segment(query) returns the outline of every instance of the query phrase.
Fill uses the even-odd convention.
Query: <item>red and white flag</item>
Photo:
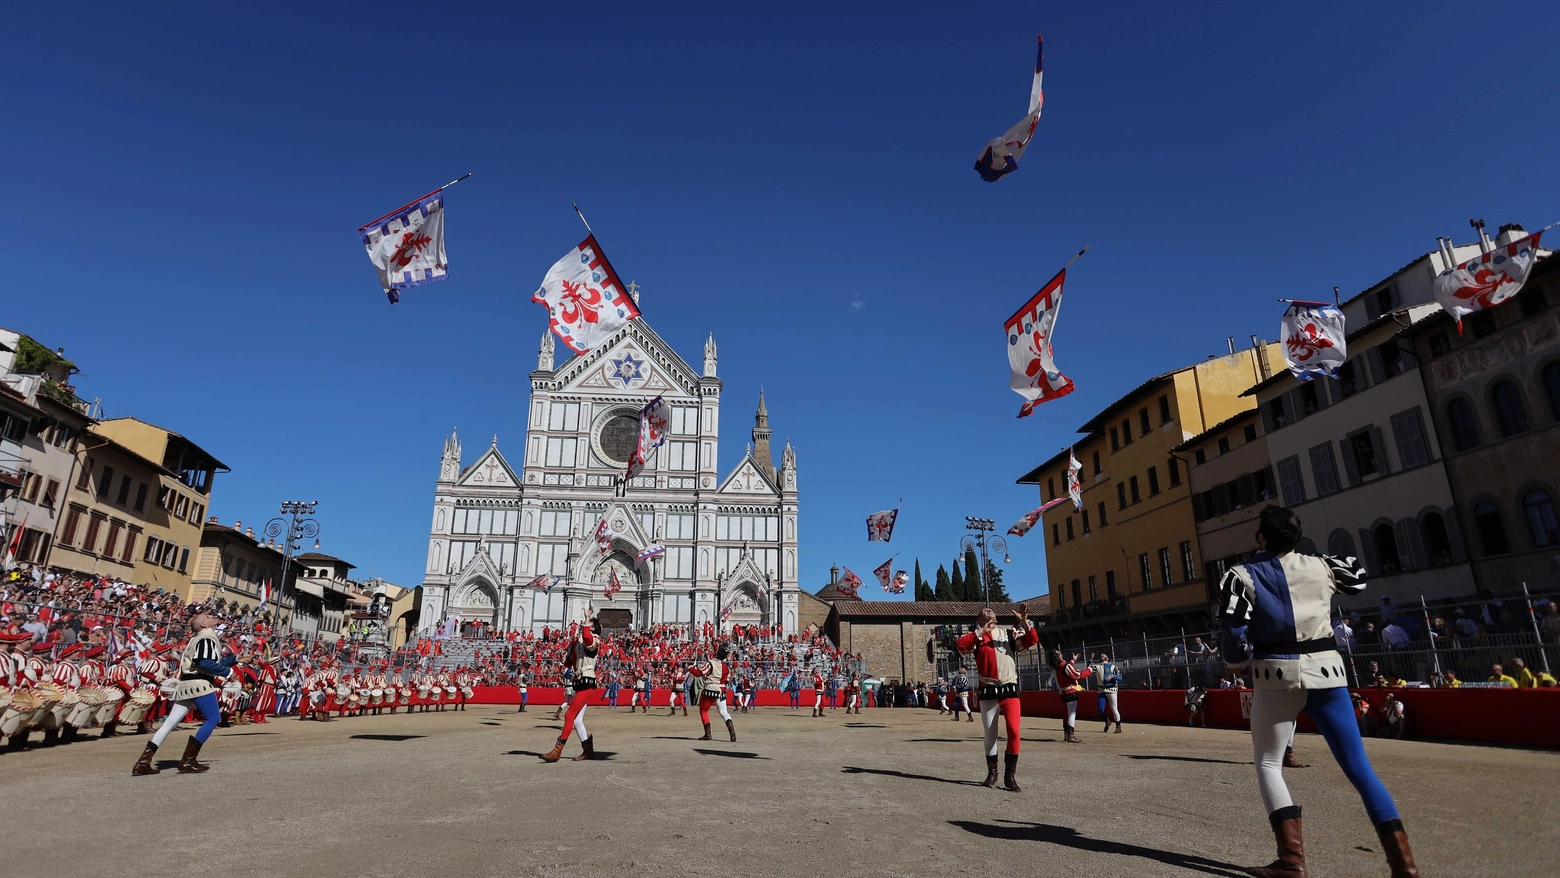
[[[836,585],[838,591],[847,596],[854,598],[858,596],[859,591],[862,581],[859,576],[854,574],[848,567],[844,569],[844,574],[840,580]]]
[[[571,351],[582,355],[640,315],[637,305],[626,291],[592,234],[552,266],[531,300],[548,308],[552,330]]]
[[[611,568],[609,576],[609,582],[606,587],[604,592],[606,597],[610,600],[615,600],[615,594],[619,592],[622,587],[616,568]]]
[[[892,563],[893,557],[891,557],[873,571],[884,591],[891,591],[892,575]]]
[[[905,586],[909,581],[910,576],[908,572],[903,570],[898,570],[895,574],[889,591],[895,594],[903,594]]]
[[[975,168],[984,181],[993,182],[1017,169],[1019,160],[1035,132],[1043,105],[1042,73],[1043,61],[1043,38],[1037,37],[1037,54],[1028,113],[1016,123],[1002,136],[992,140],[975,163]]]
[[[594,539],[603,557],[612,551],[614,533],[611,528],[605,515],[594,532]]]
[[[1019,519],[1008,529],[1007,534],[1022,537],[1038,523],[1044,513],[1071,499],[1067,497],[1058,497],[1042,505]]]
[[[1080,475],[1083,468],[1081,463],[1077,460],[1070,446],[1066,481],[1068,496],[1075,506],[1075,511],[1082,509],[1082,503]]]
[[[899,509],[894,509],[881,511],[870,514],[867,518],[868,541],[890,542]]]
[[[261,613],[265,612],[270,599],[271,591],[271,581],[269,578],[261,585],[259,597],[260,597],[257,612]]]
[[[1332,303],[1291,302],[1282,319],[1280,337],[1284,342],[1283,354],[1287,366],[1299,381],[1310,381],[1317,374],[1335,378],[1337,369],[1347,361],[1346,326],[1344,313]]]
[[[1522,289],[1536,260],[1541,231],[1491,250],[1442,273],[1433,281],[1434,294],[1442,306],[1456,321],[1460,334],[1462,318],[1466,315],[1499,304],[1515,295]]]
[[[659,396],[641,409],[639,419],[639,429],[637,442],[627,469],[627,478],[632,479],[642,471],[649,456],[654,450],[665,442],[669,431],[669,408]]]
[[[1065,268],[1035,294],[1027,304],[1005,322],[1005,330],[1009,344],[1008,353],[1011,369],[1010,387],[1027,401],[1021,407],[1018,417],[1027,417],[1041,403],[1064,396],[1074,390],[1074,382],[1059,372],[1055,364],[1052,343],[1061,302],[1066,272]]]
[[[16,563],[16,559],[24,532],[28,516],[24,516],[23,520],[16,527],[7,548],[5,562],[5,564],[8,568]]]
[[[445,186],[359,228],[360,238],[391,304],[398,303],[400,289],[445,279],[448,273],[444,242],[444,190]]]

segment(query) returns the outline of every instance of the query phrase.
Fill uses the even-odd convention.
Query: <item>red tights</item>
[[[1020,698],[1013,697],[981,703],[980,708],[985,737],[985,751],[987,755],[995,756],[997,752],[997,721],[999,713],[1004,722],[1006,734],[1006,753],[1017,755],[1020,751],[1020,727],[1021,707]]]

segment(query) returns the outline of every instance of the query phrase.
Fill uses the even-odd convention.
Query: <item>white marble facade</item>
[[[531,373],[528,428],[519,469],[501,453],[497,437],[470,465],[463,466],[460,440],[454,432],[447,438],[435,491],[420,617],[424,631],[451,617],[521,630],[555,629],[583,617],[585,608],[628,610],[634,629],[662,623],[715,624],[731,609],[725,624],[777,624],[794,634],[798,607],[798,502],[795,455],[788,442],[776,468],[771,461],[768,419],[761,391],[749,451],[723,479],[718,466],[721,389],[713,336],[706,342],[701,376],[639,318],[601,345],[554,368],[552,334],[544,335],[536,371]],[[659,394],[671,408],[670,435],[638,477],[623,485],[628,455],[636,442],[638,410]],[[611,552],[603,554],[592,536],[604,515],[615,535]],[[564,579],[546,595],[529,584],[546,572]],[[640,563],[636,555],[652,541],[668,548],[665,554]],[[623,589],[610,600],[603,593],[614,570]]]

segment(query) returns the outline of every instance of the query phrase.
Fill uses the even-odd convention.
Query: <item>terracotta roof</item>
[[[1258,415],[1258,409],[1252,408],[1243,411],[1215,425],[1209,429],[1193,437],[1174,447],[1172,451],[1179,452],[1184,451],[1206,440],[1215,434],[1231,428],[1245,421]]]
[[[1177,373],[1194,368],[1197,364],[1193,364],[1176,368],[1151,377],[1097,413],[1093,418],[1078,429],[1081,434],[1102,430],[1106,419],[1125,409],[1141,395],[1171,379]]]
[[[981,602],[871,601],[843,600],[833,605],[833,611],[843,618],[870,618],[918,619],[957,622],[971,622],[985,605]],[[1000,617],[1011,617],[1018,603],[993,603],[992,607]],[[1031,617],[1037,620],[1050,614],[1048,599],[1043,609],[1031,603],[1029,608]]]
[[[1059,451],[1058,453],[1018,479],[1015,484],[1038,484],[1043,472],[1054,467],[1063,465],[1066,461],[1069,450],[1075,450],[1082,449],[1095,442],[1103,439],[1103,432],[1096,431],[1089,434],[1072,445]]]
[[[342,559],[326,554],[315,552],[306,552],[295,556],[298,561],[313,561],[336,562],[343,564],[350,569],[355,569],[355,565],[349,563]]]

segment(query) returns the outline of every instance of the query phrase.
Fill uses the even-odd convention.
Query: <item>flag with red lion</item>
[[[1477,311],[1497,305],[1515,295],[1521,290],[1536,260],[1542,231],[1500,246],[1441,273],[1434,281],[1434,294],[1442,306],[1456,321],[1460,334],[1462,317]]]
[[[1039,404],[1066,395],[1074,390],[1074,382],[1058,371],[1054,359],[1052,343],[1061,302],[1066,272],[1065,268],[1035,294],[1027,304],[1005,322],[1005,329],[1009,344],[1008,353],[1011,369],[1010,387],[1026,400],[1017,417],[1028,417]]]
[[[593,235],[592,234],[552,266],[531,300],[548,308],[552,331],[574,353],[583,354],[640,315],[637,305],[626,291]]]

